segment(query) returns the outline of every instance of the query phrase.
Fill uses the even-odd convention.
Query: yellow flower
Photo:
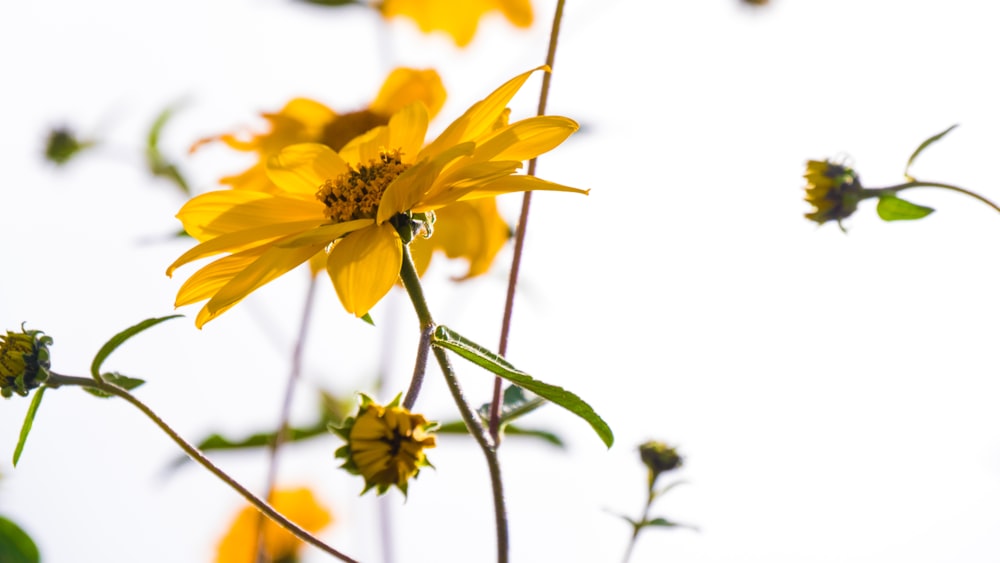
[[[476,31],[480,19],[490,12],[499,11],[516,27],[529,28],[533,20],[533,14],[530,0],[463,0],[459,2],[452,0],[383,0],[380,9],[385,18],[403,16],[412,19],[424,33],[429,33],[438,30],[448,33],[459,47],[464,47],[470,43]]]
[[[239,512],[229,530],[219,544],[215,561],[219,563],[256,563],[259,525],[263,527],[264,543],[263,547],[268,561],[275,562],[297,561],[297,556],[303,542],[292,534],[269,519],[260,524],[261,515],[257,509],[248,506]],[[329,511],[320,505],[308,487],[274,491],[270,504],[278,511],[310,533],[317,533],[332,522],[332,516]]]
[[[22,396],[27,396],[30,390],[36,388],[48,379],[50,364],[50,355],[48,347],[52,344],[53,340],[38,330],[24,330],[23,325],[20,333],[6,331],[6,335],[0,335],[0,395],[7,399],[15,393]]]
[[[348,418],[343,425],[333,430],[346,440],[347,444],[336,451],[336,457],[345,459],[343,467],[352,473],[361,475],[365,480],[363,494],[374,487],[380,495],[395,485],[406,495],[409,479],[417,476],[421,467],[429,466],[424,450],[436,447],[436,438],[429,433],[435,425],[427,421],[423,415],[412,413],[399,405],[399,395],[389,405],[381,406],[362,393],[362,404],[356,417]]]
[[[417,101],[425,103],[432,118],[437,114],[445,102],[446,92],[438,74],[434,69],[420,70],[401,67],[392,71],[385,80],[376,98],[368,108],[353,112],[339,114],[321,103],[307,98],[297,98],[290,101],[277,113],[265,113],[261,115],[270,125],[269,131],[251,135],[247,138],[233,134],[224,134],[199,140],[193,147],[192,152],[210,141],[221,141],[233,149],[246,152],[256,152],[259,156],[258,162],[244,172],[222,178],[219,182],[236,189],[271,192],[276,191],[266,174],[266,159],[288,145],[306,142],[316,142],[325,144],[339,151],[347,142],[371,129],[388,123],[389,117],[407,105]]]
[[[555,148],[579,128],[573,120],[558,116],[533,117],[505,125],[506,106],[534,70],[513,78],[465,112],[431,143],[423,147],[429,116],[423,103],[412,103],[391,117],[389,123],[353,140],[338,153],[324,145],[311,143],[288,146],[268,160],[267,173],[279,190],[275,193],[227,190],[205,193],[189,201],[178,214],[188,233],[203,242],[180,257],[166,270],[169,276],[178,267],[198,259],[222,253],[228,253],[199,270],[180,287],[175,305],[180,306],[208,300],[195,321],[199,328],[262,286],[302,263],[323,249],[327,251],[326,269],[345,310],[362,318],[392,288],[398,277],[403,258],[402,246],[415,231],[412,226],[430,228],[434,211],[456,203],[493,197],[505,193],[538,190],[589,193],[582,190],[515,173],[525,161]]]
[[[805,200],[814,207],[814,211],[805,214],[805,217],[820,224],[832,220],[840,224],[841,220],[848,217],[855,212],[863,190],[857,175],[851,168],[825,161],[809,160],[804,178],[807,180]]]

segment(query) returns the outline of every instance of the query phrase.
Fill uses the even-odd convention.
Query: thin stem
[[[625,549],[625,557],[622,558],[622,563],[627,563],[632,556],[632,551],[635,547],[635,543],[639,538],[639,532],[643,530],[644,524],[649,517],[649,510],[653,505],[653,501],[657,499],[653,488],[656,480],[652,473],[649,474],[649,492],[646,498],[646,508],[643,509],[642,516],[637,524],[632,524],[632,536],[629,540],[628,545]]]
[[[532,195],[532,191],[526,191],[523,195],[521,210],[516,230],[514,249],[505,302],[498,353],[501,357],[506,355],[512,317],[512,313],[527,227]],[[550,71],[544,73],[537,113],[538,117],[544,115],[546,109],[563,13],[565,0],[559,0],[555,10],[546,59]],[[490,434],[495,444],[499,445],[499,418],[502,384],[502,380],[498,375],[494,381],[493,395],[490,408],[489,423]],[[529,161],[527,175],[534,176],[536,171],[537,158]]]
[[[76,386],[94,389],[110,395],[122,398],[140,410],[177,444],[186,454],[236,491],[259,510],[278,524],[303,541],[310,544],[326,553],[346,562],[357,563],[357,561],[323,542],[279,513],[265,501],[254,494],[219,468],[201,452],[173,430],[169,425],[147,406],[126,390],[115,385],[87,378],[61,375],[51,372],[44,385],[53,388],[64,386]]]
[[[988,199],[972,191],[956,186],[948,184],[932,182],[915,181],[883,188],[871,189],[866,189],[862,192],[869,195],[869,197],[876,197],[880,194],[885,193],[896,193],[908,189],[922,187],[930,187],[948,190],[964,194],[978,200],[1000,213],[1000,206]]]
[[[433,330],[433,322],[422,328],[420,340],[413,374],[411,380],[410,385],[404,398],[402,406],[408,410],[412,410],[422,385],[424,379]]]
[[[287,442],[290,428],[289,420],[296,384],[300,377],[304,348],[310,324],[317,284],[315,276],[310,275],[310,279],[305,298],[297,337],[291,356],[290,367],[280,411],[278,429],[274,440],[269,446],[269,459],[263,498],[271,502],[278,474],[278,454],[282,445]],[[266,556],[264,526],[264,516],[261,512],[258,518],[257,527],[257,563],[266,563]]]
[[[497,563],[507,563],[509,559],[509,534],[500,468],[495,444],[465,397],[446,352],[440,348],[432,346],[433,352],[445,378],[447,386],[470,433],[482,450],[488,465],[493,495],[497,540]],[[427,306],[416,270],[408,246],[404,245],[400,277],[410,297],[418,316],[422,333],[432,334],[435,324]]]

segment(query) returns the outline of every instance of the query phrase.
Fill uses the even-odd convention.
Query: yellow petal
[[[394,228],[387,223],[356,231],[339,241],[330,252],[327,264],[328,271],[341,303],[348,312],[360,317],[365,315],[390,290],[397,280],[402,263],[402,244]]]
[[[505,83],[484,99],[470,107],[463,115],[456,120],[433,142],[423,150],[417,160],[427,156],[433,156],[445,150],[449,147],[467,141],[474,140],[478,137],[492,130],[497,120],[503,113],[508,103],[533,72],[540,70],[549,70],[547,66],[542,66],[517,76]]]
[[[499,0],[501,10],[509,21],[516,26],[523,28],[530,27],[533,21],[533,14],[530,0]]]
[[[336,152],[325,145],[317,143],[303,143],[288,146],[269,158],[267,164],[267,176],[279,187],[288,192],[306,195],[315,195],[319,187],[328,179],[334,179],[348,171],[348,167]]]
[[[297,235],[294,235],[280,242],[275,246],[290,247],[307,245],[316,246],[329,244],[351,232],[364,228],[373,224],[375,220],[369,219],[360,219],[351,221],[320,226]]]
[[[522,161],[531,159],[551,150],[563,142],[572,134],[579,129],[579,125],[571,119],[559,116],[541,116],[522,120],[490,134],[478,142],[473,156],[474,160],[513,160]]]
[[[306,261],[322,248],[307,246],[288,248],[283,248],[271,246],[248,266],[235,276],[214,295],[205,306],[206,315],[204,319],[196,319],[196,324],[199,328],[236,304],[258,288],[275,279]]]
[[[428,111],[421,101],[407,106],[392,116],[388,125],[389,133],[388,145],[384,148],[390,151],[400,149],[402,154],[404,162],[414,162],[423,145],[429,120]]]
[[[537,178],[532,176],[520,175],[513,175],[502,178],[487,185],[478,188],[462,196],[459,201],[479,199],[485,197],[492,197],[506,193],[529,191],[554,191],[578,193],[588,195],[590,190],[585,190],[562,185]]]
[[[466,258],[469,263],[469,269],[463,279],[483,274],[489,270],[496,256],[510,237],[510,228],[498,213],[495,198],[486,198],[477,200],[459,202],[440,209],[436,212],[437,220],[435,224],[433,235],[430,239],[417,239],[410,246],[416,262],[416,249],[418,242],[426,243],[426,247],[443,250],[449,258]]]
[[[174,270],[179,267],[195,260],[223,252],[229,252],[236,253],[247,249],[264,245],[282,237],[307,231],[317,226],[317,221],[308,221],[304,222],[284,223],[252,228],[222,235],[209,240],[198,245],[186,252],[167,268],[167,275],[171,276]]]
[[[439,75],[434,69],[420,70],[401,67],[395,69],[388,75],[370,109],[374,112],[388,116],[395,113],[413,102],[420,101],[426,106],[431,117],[435,116],[443,106],[446,98],[446,92]]]
[[[421,212],[434,210],[465,198],[468,194],[512,175],[521,165],[521,161],[501,161],[497,162],[487,161],[488,162],[472,163],[468,162],[456,164],[437,179],[418,204],[413,207],[413,211]]]
[[[199,241],[204,241],[221,235],[251,228],[267,226],[277,223],[290,223],[312,220],[316,222],[324,221],[323,204],[313,197],[306,199],[239,190],[219,190],[198,195],[187,202],[177,214],[187,232]]]
[[[203,267],[184,282],[178,292],[174,306],[179,307],[209,299],[223,286],[260,256],[265,251],[267,247],[261,247],[220,258]]]
[[[366,165],[371,161],[379,158],[382,150],[388,146],[390,134],[387,126],[379,126],[351,140],[338,152],[343,161],[354,166],[361,164]]]

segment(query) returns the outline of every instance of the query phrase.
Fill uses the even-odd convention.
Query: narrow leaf
[[[40,405],[44,391],[47,387],[41,386],[35,393],[30,404],[25,417],[17,444],[14,451],[12,464],[16,467],[23,450],[27,438],[33,425],[33,421]]]
[[[568,390],[536,380],[527,374],[518,370],[503,358],[443,326],[439,326],[435,331],[433,345],[449,350],[485,369],[562,407],[579,416],[589,423],[608,448],[612,446],[614,439],[612,431],[602,418],[582,399]]]
[[[958,126],[958,124],[954,124],[943,131],[927,139],[922,143],[917,148],[910,157],[904,170],[904,177],[911,181],[916,181],[913,177],[909,175],[909,169],[915,160],[922,152],[924,150],[932,144],[940,140]]]
[[[565,448],[565,442],[555,433],[547,430],[526,428],[513,425],[505,425],[503,429],[504,436],[513,436],[529,438],[536,438],[548,443],[559,448]],[[438,434],[468,434],[467,428],[464,421],[459,420],[441,424],[435,431]]]
[[[183,316],[179,314],[164,317],[147,319],[114,335],[109,341],[105,343],[95,356],[91,366],[91,373],[94,379],[101,382],[100,369],[102,364],[112,352],[128,339],[161,322]]]
[[[102,381],[113,384],[126,390],[131,390],[136,388],[145,383],[145,380],[133,378],[112,372],[99,375]],[[114,395],[95,388],[84,387],[83,390],[99,398],[109,398]]]
[[[680,524],[673,522],[661,517],[643,522],[645,526],[675,527],[679,526]]]
[[[877,209],[879,217],[886,221],[909,220],[915,220],[923,218],[932,213],[935,209],[915,204],[892,195],[884,195],[879,198]]]
[[[259,432],[240,438],[232,438],[217,434],[213,434],[204,439],[195,446],[203,452],[217,450],[243,450],[267,447],[277,439],[277,432]],[[329,418],[325,418],[311,426],[289,428],[284,443],[291,443],[329,434],[327,427],[330,422]],[[170,467],[172,470],[190,460],[187,456],[181,456],[174,460]]]
[[[0,516],[0,561],[7,563],[39,563],[41,559],[37,546],[32,539],[23,529],[7,518]]]
[[[147,142],[146,153],[149,170],[152,175],[167,178],[177,185],[180,190],[186,195],[190,195],[190,188],[177,166],[165,157],[159,147],[160,136],[165,125],[173,116],[177,108],[172,106],[163,110],[154,121],[147,135]]]

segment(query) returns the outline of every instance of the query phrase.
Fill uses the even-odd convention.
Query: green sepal
[[[370,313],[366,313],[366,314],[359,318],[363,321],[368,324],[372,326],[376,326],[371,316],[370,317]]]
[[[12,465],[16,467],[31,429],[42,399],[43,394],[46,387],[41,386],[34,395],[27,411],[13,455],[12,461]],[[0,558],[0,561],[6,561],[6,559]]]
[[[927,207],[918,205],[889,194],[880,196],[877,206],[877,210],[879,217],[885,221],[914,220],[923,218],[934,212],[934,209]]]
[[[904,177],[910,181],[916,181],[914,177],[909,174],[909,169],[917,157],[927,148],[932,144],[938,141],[957,127],[959,124],[954,124],[943,131],[930,137],[921,143],[915,151],[911,155],[904,170]]]
[[[120,332],[107,341],[96,354],[90,369],[92,377],[98,381],[104,381],[100,373],[101,366],[108,356],[122,344],[130,338],[138,334],[151,327],[164,321],[183,316],[178,314],[163,317],[147,319]]]
[[[467,360],[566,409],[587,421],[607,447],[611,448],[614,438],[611,429],[599,415],[582,399],[568,390],[536,380],[529,375],[516,369],[503,358],[443,326],[439,326],[435,329],[432,345],[452,351]]]
[[[154,176],[166,178],[174,183],[188,197],[191,193],[190,188],[177,166],[166,158],[160,149],[159,144],[161,133],[165,125],[173,116],[177,108],[176,106],[170,106],[163,110],[154,121],[147,135],[147,144],[146,149],[147,163],[150,173]]]
[[[100,374],[100,380],[106,383],[109,383],[130,391],[144,384],[145,380],[126,376],[113,372]],[[84,387],[83,390],[97,397],[104,398],[109,398],[114,396],[110,394],[95,388]]]
[[[565,449],[565,442],[556,433],[546,430],[522,427],[511,424],[502,427],[502,431],[505,437],[510,436],[517,436],[529,438],[536,438],[562,449]],[[468,434],[468,430],[463,420],[458,420],[441,424],[436,430],[436,434]]]
[[[27,533],[12,521],[0,515],[0,561],[7,563],[39,563],[41,559],[37,545]]]

